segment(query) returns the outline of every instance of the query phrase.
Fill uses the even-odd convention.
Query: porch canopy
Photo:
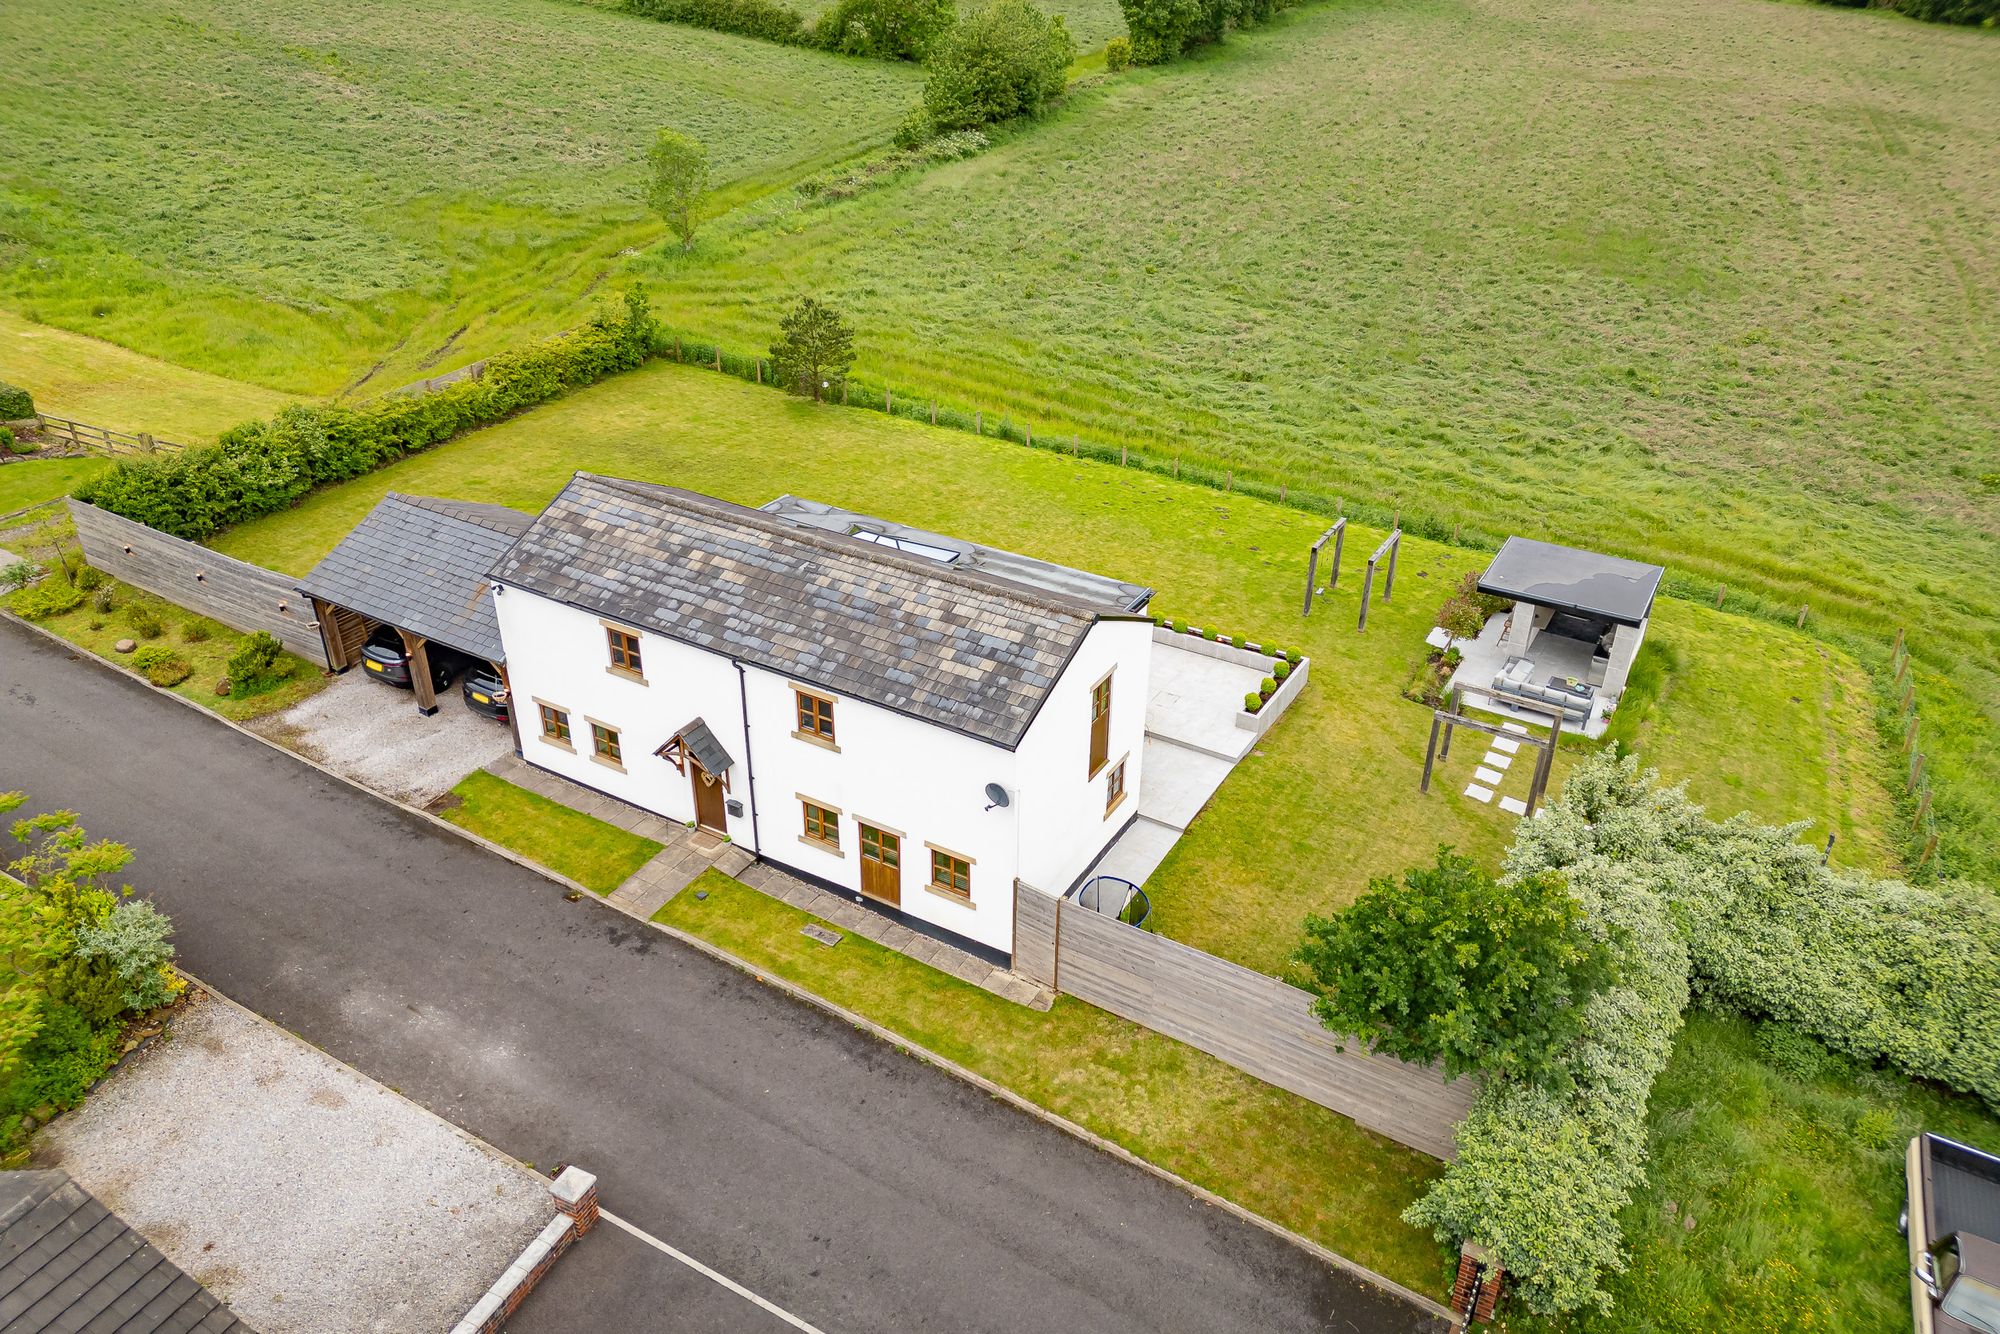
[[[1664,571],[1662,567],[1575,548],[1513,536],[1508,538],[1476,585],[1481,592],[1618,625],[1641,628],[1648,620]]]

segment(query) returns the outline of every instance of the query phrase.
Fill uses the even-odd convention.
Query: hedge
[[[0,421],[10,421],[26,419],[35,416],[36,411],[29,391],[0,381]]]
[[[643,291],[634,289],[622,318],[600,317],[581,330],[491,358],[481,378],[458,382],[434,393],[385,399],[360,408],[320,405],[289,406],[271,420],[246,424],[226,432],[216,445],[122,462],[82,484],[75,497],[174,536],[200,541],[226,527],[287,508],[316,486],[350,479],[455,436],[640,364],[651,353],[654,327]]]

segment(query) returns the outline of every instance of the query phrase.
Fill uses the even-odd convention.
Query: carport
[[[420,714],[429,716],[437,712],[428,651],[432,643],[492,663],[505,685],[506,667],[487,572],[529,525],[532,517],[502,506],[390,493],[303,579],[298,590],[311,600],[331,669],[342,673],[360,660],[367,640],[378,626],[389,626],[399,635],[410,662],[413,691]]]

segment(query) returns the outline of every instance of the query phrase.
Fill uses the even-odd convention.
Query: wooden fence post
[[[1796,623],[1798,628],[1803,628],[1806,622],[1809,608],[1808,604],[1802,604],[1798,614]]]
[[[1901,749],[1902,753],[1906,754],[1910,752],[1916,740],[1919,724],[1919,719],[1914,715],[1910,717]]]
[[[1181,463],[1180,458],[1177,456],[1174,461],[1173,475],[1176,480],[1180,479]]]
[[[1914,682],[1912,681],[1907,687],[1899,709],[1899,713],[1906,714],[1912,712],[1914,705]]]
[[[762,374],[762,358],[760,357],[755,360],[755,370],[754,374],[755,382],[760,385],[763,383]]]
[[[1226,494],[1233,492],[1233,470],[1226,470],[1226,479],[1225,490]]]
[[[975,415],[975,433],[983,436],[983,410],[976,410]]]
[[[930,406],[930,424],[934,426],[937,424],[937,402],[934,397]]]
[[[1899,626],[1896,631],[1894,639],[1893,653],[1900,653],[1904,651],[1905,647],[1905,633],[1903,627]]]
[[[1032,425],[1024,425],[1025,438],[1024,442],[1026,446],[1032,448],[1033,444],[1032,429]]]
[[[1716,593],[1714,606],[1718,609],[1722,607],[1726,593],[1726,584],[1719,585]]]
[[[675,357],[677,364],[684,361],[682,344],[682,340],[680,336],[676,334],[675,341]]]
[[[893,414],[893,397],[892,390],[885,388],[885,413]]]
[[[1279,502],[1283,505],[1286,501],[1287,493],[1287,483],[1281,479]]]
[[[1913,821],[1913,828],[1920,828],[1930,808],[1932,797],[1932,790],[1930,786],[1926,785],[1921,795],[1919,806]]]
[[[715,371],[719,373],[723,370],[722,355],[721,350],[718,343],[715,348],[714,367]]]
[[[1905,791],[1913,791],[1922,776],[1926,757],[1920,749],[1913,757],[1908,783]]]
[[[1128,462],[1128,450],[1127,446],[1121,445],[1120,463],[1121,467],[1126,466]]]
[[[1927,839],[1917,864],[1917,869],[1921,869],[1925,865],[1935,852],[1938,846],[1939,836],[1933,832]]]
[[[1901,686],[1910,664],[1910,656],[1906,653],[1902,653],[1892,684],[1892,690]]]

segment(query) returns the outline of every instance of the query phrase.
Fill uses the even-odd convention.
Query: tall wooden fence
[[[38,434],[46,439],[65,443],[90,451],[109,455],[148,454],[161,450],[179,450],[185,446],[144,433],[129,433],[40,413]]]
[[[1434,1069],[1369,1054],[1350,1042],[1346,1048],[1312,1016],[1312,994],[1249,969],[1023,885],[1017,887],[1014,968],[1046,985],[1197,1048],[1267,1082],[1329,1108],[1390,1139],[1441,1159],[1453,1156],[1453,1129],[1466,1113],[1477,1090],[1470,1078],[1447,1084]]]
[[[324,649],[310,601],[297,591],[294,577],[235,559],[71,498],[67,503],[88,563],[115,578],[201,613],[242,632],[269,631],[289,649],[312,662],[325,663]]]

